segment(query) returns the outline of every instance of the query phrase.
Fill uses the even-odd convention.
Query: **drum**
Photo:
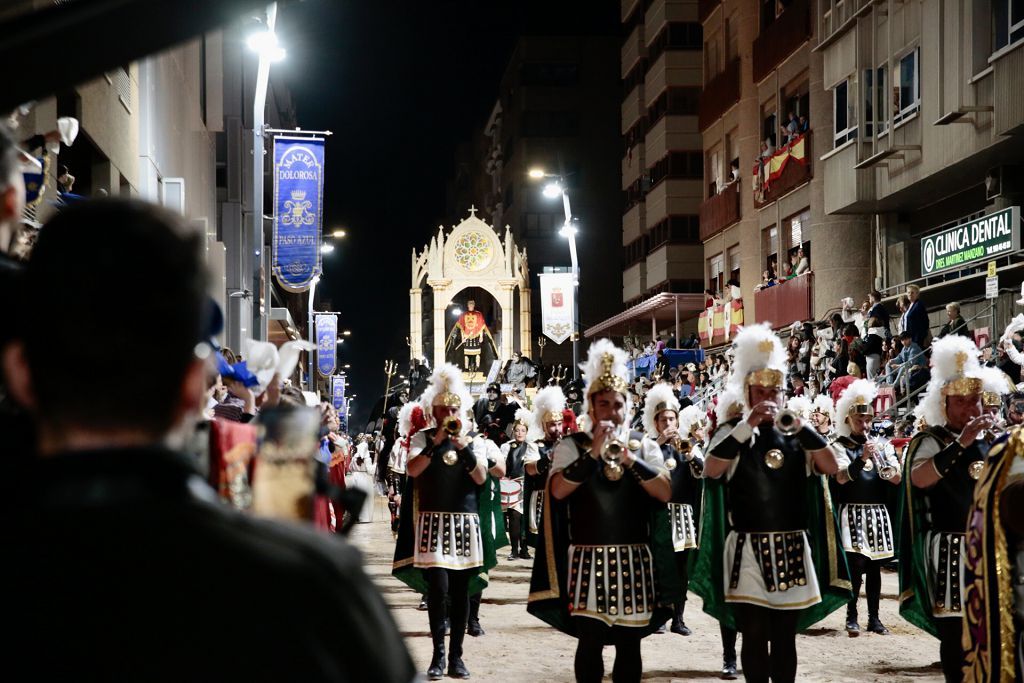
[[[514,507],[521,504],[523,499],[523,488],[522,479],[506,479],[504,478],[500,480],[501,499],[501,504],[503,511]]]

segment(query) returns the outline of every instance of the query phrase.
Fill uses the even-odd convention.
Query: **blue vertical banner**
[[[321,376],[328,377],[333,374],[336,366],[337,334],[337,314],[317,314],[315,320],[315,327],[317,343],[317,363],[318,371]]]
[[[347,430],[348,422],[348,412],[349,402],[347,398],[343,398],[341,405],[338,409],[339,421],[343,428]]]
[[[332,402],[333,406],[336,410],[341,411],[345,401],[346,379],[344,375],[335,375],[332,379]]]
[[[291,292],[302,292],[308,290],[314,278],[320,275],[322,268],[320,247],[322,222],[324,167],[324,140],[319,138],[279,136],[274,138],[274,185],[273,272],[283,288]]]

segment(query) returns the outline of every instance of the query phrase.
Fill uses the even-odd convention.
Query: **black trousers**
[[[779,610],[745,604],[735,604],[735,610],[740,632],[743,636],[741,659],[745,680],[749,682],[766,683],[770,680],[774,683],[791,683],[795,680],[797,667],[796,636],[797,610]]]
[[[520,548],[526,549],[525,541],[523,539],[523,526],[522,522],[523,516],[521,512],[510,509],[505,511],[506,528],[508,532],[511,548],[511,553],[518,556],[520,553]]]
[[[681,585],[681,594],[677,599],[675,604],[680,607],[686,603],[689,582],[688,567],[688,561],[691,550],[689,550],[674,553],[675,562]]]
[[[585,617],[575,617],[578,639],[574,667],[576,680],[581,683],[600,683],[604,674],[604,667],[602,653],[605,642],[609,640],[609,634],[616,651],[612,679],[614,683],[640,683],[642,671],[641,649],[642,629],[618,626],[609,626],[596,619]]]
[[[861,586],[863,581],[865,586],[869,617],[878,618],[881,587],[881,567],[885,560],[873,560],[859,553],[851,553],[846,554],[852,585],[853,596],[849,604],[848,617],[856,618],[857,604]]]
[[[720,623],[720,632],[723,649],[723,660],[735,662],[737,658],[736,649],[736,643],[738,635],[738,631],[727,627]]]
[[[941,618],[936,620],[940,644],[940,659],[946,683],[960,683],[963,679],[962,669],[963,653],[961,641],[962,631],[962,618]]]
[[[479,614],[482,595],[482,591],[476,593],[469,598],[469,606],[468,621],[473,622],[479,622]]]
[[[434,567],[424,571],[428,584],[428,614],[431,634],[435,647],[443,645],[445,632],[444,621],[447,613],[450,619],[450,656],[455,657],[461,656],[467,621],[469,606],[468,585],[473,570],[454,570]]]

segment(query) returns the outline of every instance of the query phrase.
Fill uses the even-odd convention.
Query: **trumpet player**
[[[668,503],[669,519],[676,567],[680,578],[680,592],[673,600],[674,611],[670,631],[688,637],[691,633],[683,618],[688,582],[687,564],[692,550],[698,547],[697,525],[699,520],[699,502],[701,498],[703,463],[699,447],[689,442],[689,427],[680,430],[680,405],[670,384],[660,383],[653,386],[647,393],[643,417],[643,425],[646,432],[659,446],[672,483],[672,495]],[[697,407],[690,406],[694,412],[701,413]]]
[[[875,385],[871,380],[855,380],[841,395],[836,404],[836,413],[842,421],[836,425],[837,437],[833,443],[839,468],[835,478],[839,485],[836,490],[841,537],[849,568],[853,595],[847,607],[846,629],[850,638],[860,635],[857,605],[863,575],[868,609],[867,631],[886,636],[889,632],[879,619],[879,605],[881,589],[881,565],[895,554],[893,529],[886,505],[890,487],[899,485],[901,478],[898,461],[886,442],[869,438],[874,415],[873,402],[878,394]]]
[[[597,683],[603,678],[602,646],[611,642],[616,650],[613,677],[615,681],[640,681],[642,671],[640,640],[669,618],[664,584],[675,579],[675,567],[669,563],[658,563],[672,550],[658,545],[668,534],[665,504],[671,496],[671,485],[658,444],[638,432],[629,431],[624,424],[629,406],[627,355],[604,338],[591,345],[583,373],[586,382],[584,411],[589,417],[589,430],[564,439],[555,447],[544,513],[544,523],[533,567],[528,611],[578,639],[574,663],[576,680]],[[548,558],[559,558],[551,567]]]
[[[908,446],[904,470],[905,493],[900,540],[900,613],[906,619],[939,639],[942,668],[947,681],[961,681],[961,642],[964,607],[964,576],[966,520],[977,480],[982,476],[989,444],[980,436],[993,425],[993,417],[982,413],[981,396],[983,384],[978,350],[971,339],[952,335],[935,341],[932,346],[931,379],[915,413],[929,425],[917,433]]]
[[[544,435],[534,443],[536,448],[525,456],[526,483],[525,490],[527,510],[527,544],[536,547],[536,539],[540,532],[545,490],[554,449],[561,440],[565,423],[566,398],[559,386],[549,386],[537,392],[533,401],[533,422],[541,427]]]
[[[725,480],[725,520],[705,517],[701,546],[721,547],[724,558],[708,567],[718,580],[711,585],[715,592],[705,597],[705,608],[711,605],[720,621],[734,618],[743,637],[741,659],[744,676],[749,681],[794,682],[797,668],[796,631],[809,626],[846,602],[849,583],[842,574],[841,549],[835,545],[834,522],[819,474],[832,475],[837,471],[836,459],[825,438],[793,412],[782,410],[786,355],[781,342],[766,324],[746,326],[734,339],[735,358],[727,386],[736,388],[743,414],[724,423],[716,431],[705,460],[705,477]],[[814,555],[829,559],[816,565]]]
[[[485,550],[493,558],[493,538],[481,531],[481,512],[481,496],[487,475],[487,455],[462,428],[461,411],[471,406],[471,398],[458,367],[445,363],[435,370],[420,402],[429,408],[433,426],[416,432],[412,438],[406,472],[414,481],[412,488],[417,516],[402,514],[392,573],[418,591],[426,588],[433,653],[427,673],[428,680],[440,680],[446,672],[445,629],[446,603],[450,603],[450,636],[446,674],[454,678],[469,678],[469,672],[462,659],[469,606],[470,580],[479,574],[483,580],[476,582],[476,591],[486,582],[486,572],[492,567],[485,564]]]

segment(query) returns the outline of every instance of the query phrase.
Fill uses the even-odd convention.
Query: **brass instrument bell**
[[[781,409],[776,415],[774,423],[775,428],[782,434],[786,436],[791,436],[799,432],[801,427],[799,415],[794,411],[787,409]]]
[[[603,446],[600,454],[605,463],[604,468],[604,473],[606,478],[611,481],[618,481],[623,476],[624,470],[620,462],[622,454],[627,446],[616,435],[614,437],[606,441]]]
[[[451,437],[457,437],[461,432],[462,426],[462,422],[457,416],[451,415],[443,420],[442,427],[446,433]],[[458,461],[458,455],[455,449],[451,449],[442,454],[442,460],[446,466],[454,466]]]
[[[783,466],[785,458],[784,453],[779,449],[771,449],[765,453],[764,458],[765,465],[770,469],[775,470],[779,469]]]
[[[971,462],[968,467],[968,473],[972,480],[979,480],[984,472],[985,466],[984,460],[977,460]]]

